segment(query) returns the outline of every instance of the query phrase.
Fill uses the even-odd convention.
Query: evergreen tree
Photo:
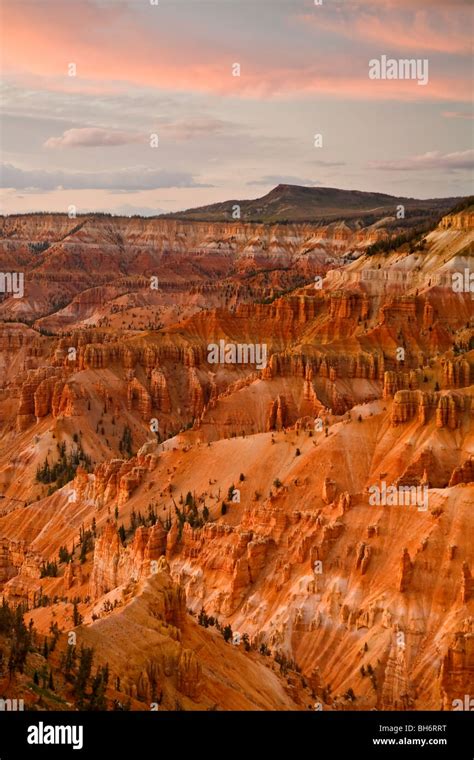
[[[198,621],[199,625],[200,625],[207,628],[209,625],[208,617],[205,611],[204,607],[202,607],[198,616]]]
[[[126,454],[130,459],[133,455],[132,446],[133,442],[131,430],[128,425],[124,427],[122,437],[119,443],[119,449],[121,453]]]
[[[67,677],[71,672],[74,667],[75,662],[76,658],[76,651],[75,646],[68,644],[66,652],[65,667],[65,672]]]
[[[89,709],[93,711],[104,711],[107,709],[107,705],[105,697],[105,690],[108,678],[108,664],[103,668],[98,668],[95,676],[92,682],[90,699],[89,702]]]
[[[62,563],[67,563],[71,560],[72,556],[68,551],[66,547],[62,545],[59,549],[59,562]]]
[[[31,647],[33,634],[32,629],[25,626],[23,619],[24,609],[20,604],[10,616],[9,635],[11,638],[11,643],[10,654],[8,664],[9,673],[12,676],[16,670],[23,674],[27,655]],[[8,621],[8,614],[3,610],[2,615]],[[8,604],[5,605],[9,610]]]
[[[80,626],[83,621],[83,617],[80,613],[78,609],[78,605],[76,600],[74,600],[73,607],[73,621],[74,627]]]
[[[74,690],[78,701],[78,705],[79,709],[83,709],[85,701],[87,687],[91,671],[93,655],[93,648],[81,647],[78,670],[76,678]]]

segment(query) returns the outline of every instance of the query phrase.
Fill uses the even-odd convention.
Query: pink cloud
[[[258,98],[324,95],[348,98],[419,100],[470,100],[469,82],[459,78],[441,77],[431,78],[428,86],[421,88],[411,81],[374,82],[367,79],[364,60],[359,56],[359,70],[351,71],[343,48],[322,59],[312,57],[313,64],[308,66],[306,59],[296,60],[298,52],[279,51],[279,64],[275,65],[265,48],[256,48],[241,61],[241,76],[231,76],[235,53],[229,53],[225,39],[216,38],[214,45],[205,45],[191,27],[183,28],[178,46],[175,38],[143,23],[143,16],[131,13],[127,4],[97,6],[87,0],[75,5],[72,13],[70,6],[51,1],[47,7],[52,12],[45,14],[44,6],[36,3],[25,4],[4,0],[3,11],[9,34],[4,36],[4,74],[28,86],[96,94],[126,90],[132,86],[147,87],[179,91],[209,92],[223,96]],[[368,17],[368,36],[389,40],[397,36],[422,36],[422,20],[414,31],[406,28],[384,29],[376,19]],[[350,33],[361,34],[363,23],[359,17]],[[69,63],[76,63],[77,77],[70,77],[67,72]]]

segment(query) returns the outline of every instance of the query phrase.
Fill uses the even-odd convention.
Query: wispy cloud
[[[312,164],[317,166],[324,167],[336,167],[345,166],[347,162],[343,161],[336,161],[318,160],[314,160],[316,161],[312,161]]]
[[[446,118],[463,119],[474,119],[474,113],[465,111],[442,111],[442,116]]]
[[[340,14],[329,14],[322,17],[315,15],[304,14],[301,18],[304,23],[314,27],[318,34],[324,31],[335,35],[376,45],[378,49],[386,48],[391,51],[405,51],[443,53],[459,55],[471,55],[471,32],[467,14],[454,16],[446,7],[445,3],[435,12],[421,9],[412,2],[410,9],[389,5],[390,15],[381,6],[360,8],[354,13],[346,6]]]
[[[48,138],[44,143],[45,147],[52,148],[111,147],[134,144],[149,144],[151,136],[157,134],[176,141],[186,141],[212,137],[219,135],[226,135],[237,132],[239,126],[223,120],[210,118],[193,118],[186,120],[172,121],[164,119],[157,122],[154,132],[146,134],[136,132],[115,130],[101,127],[84,127],[67,129],[61,136]]]
[[[128,168],[114,171],[78,172],[34,170],[24,170],[9,164],[3,164],[0,168],[0,186],[6,188],[12,188],[24,190],[34,190],[51,191],[59,188],[68,189],[104,189],[118,191],[137,192],[142,190],[163,188],[206,187],[211,185],[196,182],[191,174],[184,172],[172,172],[141,167]]]
[[[159,132],[169,136],[176,140],[185,141],[233,133],[239,131],[239,125],[220,119],[200,117],[202,118],[193,118],[166,123],[157,126]]]
[[[51,137],[45,141],[44,146],[50,148],[98,147],[127,145],[128,144],[146,142],[146,137],[142,135],[130,132],[106,129],[102,128],[86,128],[74,128],[64,131],[60,137]]]
[[[369,168],[381,170],[396,171],[439,170],[470,170],[474,168],[474,150],[468,150],[459,152],[447,153],[444,154],[438,151],[434,151],[400,160],[380,161],[375,161],[369,162]]]

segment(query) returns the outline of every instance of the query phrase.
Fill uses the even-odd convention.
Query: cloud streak
[[[45,141],[44,146],[50,148],[100,147],[126,145],[134,143],[141,143],[146,142],[146,137],[142,135],[130,132],[110,130],[102,128],[86,128],[74,128],[67,130],[59,137],[51,137]]]
[[[4,188],[11,188],[22,190],[40,190],[46,192],[58,189],[104,189],[118,191],[137,192],[143,190],[166,188],[197,188],[210,187],[210,185],[196,182],[191,174],[184,172],[172,172],[141,167],[130,168],[113,171],[85,172],[78,172],[34,170],[24,170],[9,164],[3,164],[0,168],[0,186]]]
[[[318,33],[325,32],[352,40],[356,39],[383,51],[382,46],[392,51],[405,51],[410,50],[419,55],[427,52],[470,56],[472,46],[468,14],[459,14],[455,17],[445,7],[435,12],[420,9],[412,2],[411,13],[399,7],[389,14],[379,8],[369,8],[348,14],[346,7],[344,13],[330,15],[320,18],[314,15],[303,14],[302,22],[313,27]]]
[[[465,119],[474,119],[474,113],[465,111],[445,111],[441,114],[446,118]]]
[[[447,154],[443,154],[438,151],[434,151],[400,160],[382,161],[374,161],[369,163],[369,168],[390,171],[444,170],[455,171],[472,170],[474,167],[474,150],[467,150]]]

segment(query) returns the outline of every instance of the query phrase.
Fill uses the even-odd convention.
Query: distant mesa
[[[462,199],[457,197],[419,200],[414,198],[398,197],[381,193],[323,187],[309,187],[287,184],[279,184],[264,196],[253,200],[230,200],[166,215],[167,217],[200,221],[229,221],[233,219],[234,208],[238,206],[240,210],[240,220],[248,222],[327,222],[360,219],[365,226],[388,216],[395,216],[398,206],[402,205],[411,224],[434,214],[443,215]]]

